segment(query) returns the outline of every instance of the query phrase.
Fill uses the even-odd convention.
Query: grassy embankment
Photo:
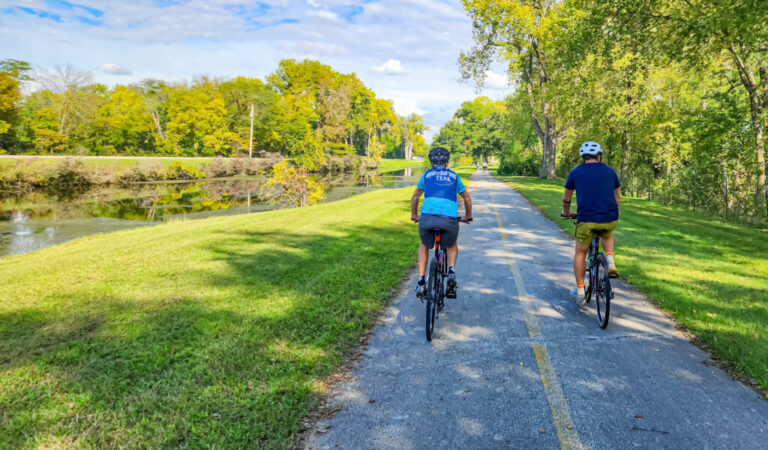
[[[402,170],[408,168],[418,168],[425,167],[426,163],[422,160],[389,159],[381,159],[378,166],[377,170],[382,173],[395,171]]]
[[[383,304],[414,261],[418,237],[408,215],[410,188],[377,191],[316,207],[171,223],[149,228],[93,236],[31,254],[2,258],[0,317],[0,447],[58,447],[81,446],[110,447],[281,447],[289,445],[300,421],[323,391],[321,380],[341,364],[345,350],[356,344],[370,324],[372,315]]]
[[[86,168],[97,170],[113,170],[119,172],[126,172],[136,166],[150,162],[164,169],[168,169],[175,161],[182,161],[184,164],[197,169],[201,169],[210,164],[214,158],[181,158],[177,159],[157,158],[111,158],[107,157],[99,158],[79,158],[76,156],[65,158],[22,158],[6,157],[0,158],[0,172],[12,170],[18,170],[22,172],[43,172],[51,170],[64,159],[76,160],[82,163]]]
[[[622,202],[621,217],[616,235],[617,243],[616,261],[622,276],[652,298],[713,351],[716,355],[758,381],[762,387],[768,389],[768,229],[732,223],[681,207],[668,206],[640,199],[625,198]],[[572,222],[559,220],[563,181],[545,181],[534,178],[496,176],[507,182],[544,211],[546,215],[569,233],[573,232]],[[621,308],[621,298],[616,298],[617,308]]]

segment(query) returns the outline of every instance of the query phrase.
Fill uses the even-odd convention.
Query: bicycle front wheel
[[[434,328],[435,318],[437,306],[436,302],[438,293],[436,288],[437,280],[437,266],[436,261],[432,260],[428,271],[427,288],[427,299],[425,303],[426,312],[425,317],[425,321],[426,337],[427,341],[431,341],[432,339]]]
[[[599,253],[596,258],[595,277],[595,286],[592,287],[593,295],[592,295],[595,300],[599,326],[603,329],[607,328],[610,311],[611,288],[608,268],[606,258],[603,253]]]

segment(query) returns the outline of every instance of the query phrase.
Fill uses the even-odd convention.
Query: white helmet
[[[582,144],[580,148],[580,156],[591,155],[595,156],[603,153],[601,146],[595,142],[589,141]]]

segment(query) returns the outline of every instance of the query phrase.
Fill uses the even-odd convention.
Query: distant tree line
[[[328,156],[405,157],[424,153],[426,145],[422,135],[426,128],[420,115],[401,117],[396,114],[390,101],[379,98],[353,74],[342,74],[316,61],[281,60],[278,69],[263,80],[245,77],[222,79],[202,77],[190,82],[173,83],[148,78],[136,84],[109,87],[95,83],[92,74],[67,66],[48,72],[33,72],[27,62],[3,59],[0,63],[0,152],[15,154],[135,155],[192,156],[235,156],[249,151],[251,107],[254,112],[254,151],[278,152],[308,169],[324,165]],[[21,94],[22,83],[32,83],[39,89],[25,97]]]
[[[765,223],[768,219],[765,152],[768,99],[768,2],[757,0],[599,0],[462,0],[475,28],[475,47],[461,55],[459,62],[463,75],[482,84],[492,63],[504,63],[512,80],[511,93],[503,103],[482,99],[464,105],[437,135],[440,140],[453,142],[457,148],[483,155],[493,152],[502,157],[502,168],[508,172],[551,178],[564,176],[579,161],[578,146],[585,140],[597,140],[605,150],[605,161],[616,169],[625,195],[643,196],[664,202],[679,203]]]

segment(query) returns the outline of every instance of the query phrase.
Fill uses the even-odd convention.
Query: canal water
[[[264,176],[243,178],[218,179],[190,182],[141,183],[125,187],[101,187],[78,191],[46,192],[38,191],[22,195],[0,195],[0,257],[30,252],[93,234],[152,225],[174,219],[194,219],[215,216],[252,213],[295,206],[279,198],[270,197],[262,187],[267,180]],[[385,173],[350,174],[315,178],[324,192],[320,202],[335,201],[371,190],[415,186],[424,169],[417,168]]]

